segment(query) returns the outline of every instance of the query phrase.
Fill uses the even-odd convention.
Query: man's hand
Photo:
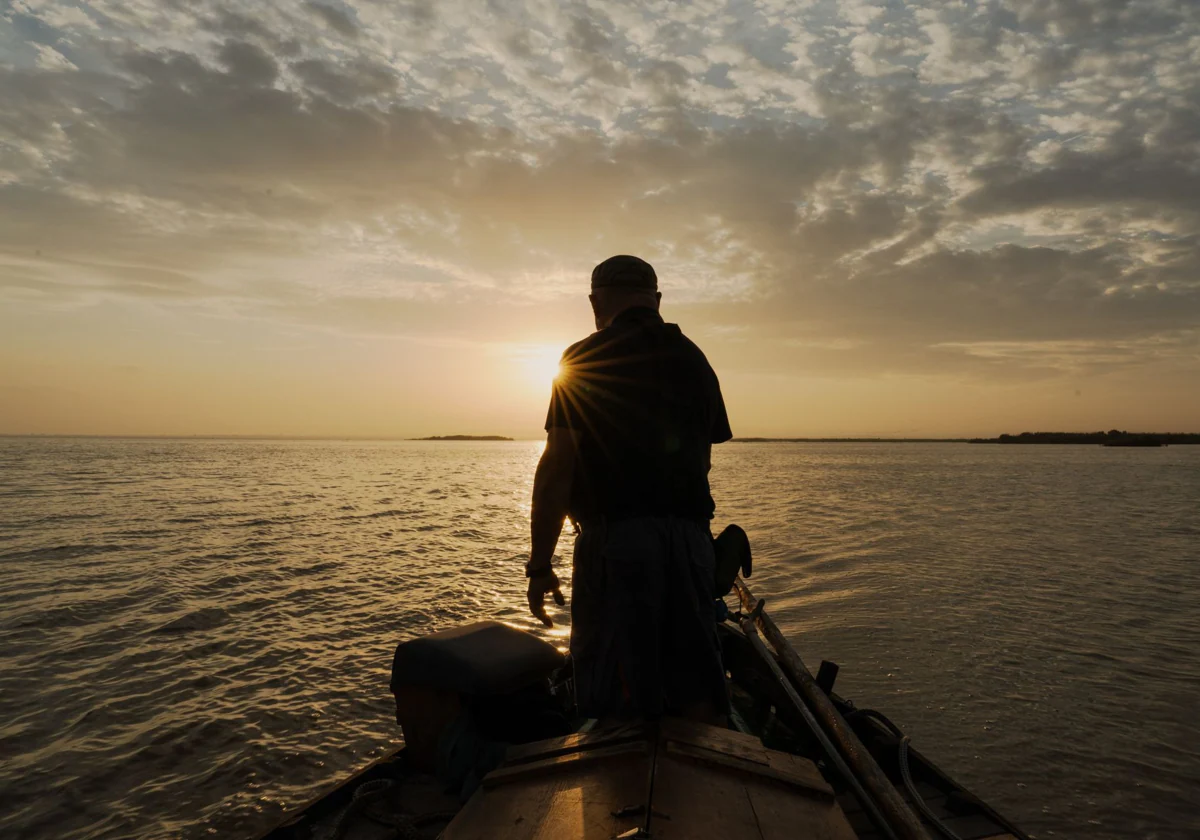
[[[537,618],[547,627],[553,626],[553,622],[547,613],[545,607],[545,594],[552,592],[555,602],[560,606],[565,606],[565,598],[561,591],[559,578],[550,567],[545,570],[531,575],[529,581],[527,592],[528,603],[531,614]]]

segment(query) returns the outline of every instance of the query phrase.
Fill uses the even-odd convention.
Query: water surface
[[[401,639],[483,616],[537,628],[522,610],[530,486],[540,443],[470,443],[39,439],[0,439],[0,826],[10,837],[251,837],[284,811],[399,743],[387,683],[392,648]],[[735,520],[749,531],[757,555],[753,585],[811,665],[826,657],[840,663],[839,692],[888,714],[913,736],[916,746],[1039,838],[1190,838],[1200,836],[1200,817],[1191,802],[1200,784],[1200,446],[1137,450],[1079,446],[1000,447],[957,444],[727,444],[713,456],[718,527]],[[565,625],[549,635],[565,643]]]

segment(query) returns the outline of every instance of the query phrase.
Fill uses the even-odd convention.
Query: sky
[[[324,0],[280,4],[165,0],[0,0],[0,433],[329,435],[398,437],[438,434],[540,435],[558,353],[594,328],[586,297],[591,266],[616,252],[640,255],[658,270],[665,314],[703,348],[721,381],[737,436],[956,436],[1039,430],[1200,431],[1200,4],[1183,0],[1003,0],[919,3],[806,0],[533,2]]]

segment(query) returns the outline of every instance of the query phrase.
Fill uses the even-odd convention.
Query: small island
[[[1003,434],[996,438],[977,438],[969,441],[973,443],[1016,444],[1079,444],[1100,445],[1114,447],[1156,447],[1185,444],[1200,444],[1200,434],[1192,433],[1157,433],[1131,432],[1113,429],[1106,432],[1023,432],[1017,435]]]
[[[446,436],[433,436],[408,439],[418,441],[513,441],[514,438],[496,435],[448,435]]]

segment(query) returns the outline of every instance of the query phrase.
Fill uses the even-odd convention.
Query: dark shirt
[[[569,347],[562,356],[562,371],[555,384],[546,422],[547,431],[555,427],[572,429],[579,433],[579,445],[569,510],[576,520],[587,521],[601,515],[613,519],[650,515],[675,516],[706,521],[712,518],[714,507],[707,476],[711,444],[727,441],[732,436],[717,377],[700,349],[651,308],[633,308],[621,313],[610,326]]]

